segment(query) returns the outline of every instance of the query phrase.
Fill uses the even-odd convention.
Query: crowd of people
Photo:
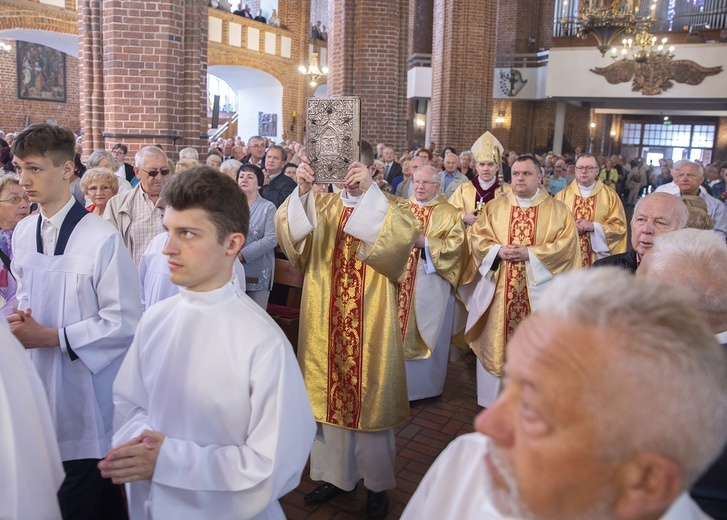
[[[477,404],[485,408],[475,420],[476,433],[457,438],[434,463],[406,508],[403,518],[598,518],[678,520],[727,517],[727,356],[727,221],[724,196],[727,165],[665,160],[658,171],[639,160],[575,153],[535,155],[506,152],[495,136],[486,131],[467,151],[418,149],[397,156],[392,146],[361,141],[361,153],[340,183],[319,183],[305,147],[288,139],[278,144],[260,136],[215,139],[202,159],[195,148],[182,149],[175,163],[160,146],[144,146],[128,162],[124,143],[90,153],[84,165],[76,136],[66,128],[38,123],[1,142],[5,172],[0,179],[0,293],[7,326],[0,326],[3,361],[0,368],[0,422],[14,458],[0,458],[0,469],[15,485],[0,488],[0,517],[21,518],[285,518],[277,500],[296,487],[308,459],[311,478],[322,484],[304,496],[307,503],[324,503],[364,482],[368,518],[386,517],[389,490],[395,488],[396,428],[409,418],[409,402],[442,395],[448,361],[470,350],[476,355]],[[275,279],[275,256],[284,257],[304,275],[297,352],[266,311]]]
[[[248,4],[242,2],[238,3],[236,8],[233,10],[228,0],[208,0],[208,6],[217,9],[262,23],[277,27],[281,26],[279,18],[276,9],[272,9],[268,17],[265,16],[261,8],[258,9],[254,16]]]

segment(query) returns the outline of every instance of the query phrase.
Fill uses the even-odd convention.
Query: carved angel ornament
[[[604,76],[609,83],[616,84],[627,82],[633,79],[632,86],[632,91],[641,91],[643,95],[657,95],[673,86],[672,80],[678,83],[685,83],[691,85],[698,85],[708,76],[716,75],[722,71],[722,67],[704,67],[690,60],[673,60],[664,55],[654,55],[641,62],[635,60],[625,59],[620,60],[606,67],[590,69],[593,73]]]

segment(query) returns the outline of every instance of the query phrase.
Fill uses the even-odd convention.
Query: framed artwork
[[[17,41],[16,51],[17,57],[17,71],[18,99],[36,100],[66,103],[66,55],[62,52],[46,46],[29,42]]]
[[[263,112],[259,112],[259,125],[258,134],[263,137],[273,137],[277,136],[277,114],[264,114]]]

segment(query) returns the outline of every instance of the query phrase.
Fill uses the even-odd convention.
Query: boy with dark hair
[[[59,502],[64,518],[124,518],[120,489],[109,486],[101,477],[96,467],[98,461],[109,448],[112,434],[112,383],[131,341],[141,313],[135,266],[118,232],[105,220],[88,212],[72,198],[69,187],[74,175],[75,137],[69,129],[37,123],[20,132],[13,143],[14,163],[22,186],[32,202],[38,203],[41,214],[28,217],[18,224],[14,233],[12,270],[18,282],[18,307],[8,319],[11,330],[28,351],[44,385],[49,400],[66,476],[59,492]]]
[[[117,445],[99,465],[103,475],[127,486],[131,518],[170,518],[179,519],[226,518],[233,514],[241,518],[285,518],[277,499],[297,486],[311,446],[315,429],[311,410],[294,353],[284,334],[264,311],[232,283],[232,266],[248,232],[249,212],[245,197],[232,179],[208,167],[200,166],[178,174],[166,184],[160,199],[166,204],[163,222],[170,235],[163,250],[168,259],[172,282],[180,286],[180,293],[151,307],[142,318],[131,348],[114,385],[117,431],[113,439]]]

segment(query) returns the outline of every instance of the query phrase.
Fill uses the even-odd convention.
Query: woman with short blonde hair
[[[89,211],[101,216],[103,215],[107,203],[110,198],[117,194],[119,189],[119,178],[109,169],[101,167],[95,167],[87,170],[81,179],[80,184],[81,189],[91,202],[91,204],[85,208]]]

